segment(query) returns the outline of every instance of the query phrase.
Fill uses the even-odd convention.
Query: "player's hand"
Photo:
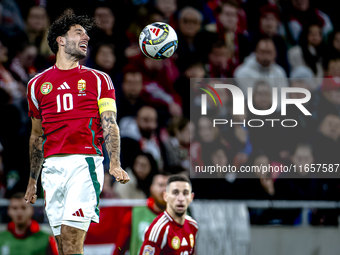
[[[130,179],[126,171],[125,171],[119,166],[113,166],[111,165],[109,170],[110,174],[114,176],[117,179],[115,180],[123,184],[127,183]]]
[[[36,202],[37,198],[36,191],[37,193],[37,188],[36,183],[37,181],[32,178],[30,178],[24,198],[27,204],[30,203],[34,204]]]

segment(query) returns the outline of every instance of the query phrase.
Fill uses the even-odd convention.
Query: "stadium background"
[[[78,14],[88,14],[100,20],[102,26],[90,32],[90,47],[87,58],[81,63],[108,73],[114,82],[117,98],[118,120],[122,133],[122,164],[136,179],[129,187],[137,192],[125,194],[107,173],[101,199],[116,199],[106,203],[108,208],[118,215],[135,203],[139,203],[148,196],[151,177],[158,172],[189,173],[191,160],[207,166],[217,158],[222,162],[237,165],[254,165],[264,162],[274,165],[295,163],[299,156],[303,163],[339,163],[340,103],[336,97],[340,87],[340,83],[335,79],[326,84],[322,78],[340,76],[340,32],[338,12],[331,1],[293,0],[277,1],[233,0],[226,1],[212,0],[154,0],[97,1],[1,0],[0,5],[0,183],[0,215],[2,230],[9,219],[6,213],[7,199],[16,192],[25,191],[29,174],[28,142],[30,131],[30,121],[27,115],[26,82],[37,73],[54,64],[55,58],[48,48],[46,34],[48,27],[66,8]],[[255,176],[251,179],[245,179],[238,176],[222,176],[218,179],[192,179],[196,202],[192,205],[193,216],[202,217],[197,211],[204,211],[207,218],[198,219],[206,233],[210,233],[210,238],[202,239],[213,254],[274,254],[335,254],[339,244],[335,241],[339,236],[338,226],[340,185],[335,175],[328,179],[306,178],[302,180],[292,179],[279,180],[278,176]],[[313,119],[295,131],[290,139],[282,140],[281,129],[262,130],[259,134],[249,130],[229,130],[216,134],[211,128],[211,119],[190,118],[190,103],[194,94],[190,85],[189,78],[242,78],[244,73],[252,73],[273,78],[316,79],[316,85],[304,84],[312,93],[312,99],[307,108],[313,113]],[[176,31],[179,38],[179,48],[174,56],[164,61],[155,61],[144,58],[138,47],[138,36],[144,26],[156,21],[168,22]],[[271,38],[275,45],[276,57],[270,68],[259,68],[251,64],[254,49],[262,37]],[[134,119],[139,109],[146,105],[153,107],[157,112],[158,119],[150,119],[146,126]],[[135,158],[142,155],[150,165],[145,177],[141,178],[135,170]],[[42,224],[46,223],[41,202],[40,207],[36,207],[35,219]],[[267,97],[259,92],[258,107],[266,107]],[[203,162],[201,157],[191,158],[193,154],[201,153],[209,157]],[[103,164],[108,172],[107,158]],[[145,140],[144,133],[151,135]],[[224,95],[229,106],[228,95]],[[138,136],[138,128],[142,136]]]

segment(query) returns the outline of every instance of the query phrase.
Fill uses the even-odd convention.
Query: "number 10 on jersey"
[[[56,98],[57,104],[57,111],[58,113],[61,112],[61,108],[63,107],[63,111],[68,111],[73,109],[73,97],[71,93],[65,93],[63,96],[63,100],[62,98],[63,103],[61,106],[61,102],[60,95],[59,93]]]

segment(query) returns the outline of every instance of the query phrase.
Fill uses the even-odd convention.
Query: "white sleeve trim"
[[[31,97],[32,101],[34,104],[37,110],[39,110],[39,105],[35,95],[35,84],[38,79],[38,77],[33,83],[31,86]]]
[[[97,86],[98,94],[97,101],[99,101],[101,94],[101,81],[97,74],[93,71],[91,69],[91,71],[95,76],[97,79]]]
[[[161,249],[163,249],[167,242],[167,238],[169,230],[170,225],[169,224],[166,228],[166,230],[164,234],[161,246]]]

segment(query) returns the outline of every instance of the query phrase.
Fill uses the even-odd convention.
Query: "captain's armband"
[[[99,112],[100,114],[105,111],[112,111],[116,113],[117,112],[116,103],[114,99],[110,98],[103,98],[98,101]]]

